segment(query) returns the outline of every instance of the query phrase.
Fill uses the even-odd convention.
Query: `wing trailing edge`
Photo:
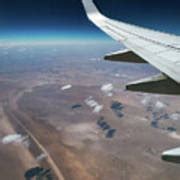
[[[178,163],[179,165],[180,161],[180,148],[176,148],[174,149],[168,150],[164,152],[163,152],[161,156],[162,160],[173,163]]]
[[[128,49],[123,49],[125,50],[119,50],[121,51],[114,52],[110,54],[105,55],[104,59],[108,61],[122,62],[135,63],[148,63],[145,61],[139,56],[137,55],[132,51]]]
[[[175,95],[180,94],[180,85],[176,82],[167,76],[163,74],[161,74],[154,76],[150,77],[137,81],[131,83],[126,86],[126,89],[131,91],[140,92],[153,93],[162,94],[166,94]]]

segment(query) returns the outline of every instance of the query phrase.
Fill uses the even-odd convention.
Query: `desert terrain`
[[[21,180],[25,179],[24,175],[30,169],[36,167],[40,167],[51,170],[49,179],[80,180],[157,180],[178,180],[180,176],[179,165],[163,162],[161,159],[161,153],[168,149],[178,147],[180,143],[180,97],[176,96],[170,96],[129,92],[125,91],[125,84],[132,81],[152,75],[158,72],[148,65],[141,65],[118,63],[112,63],[103,61],[103,55],[112,51],[118,50],[123,47],[109,43],[101,44],[94,44],[74,46],[75,45],[37,46],[8,45],[0,47],[0,148],[0,155],[1,179],[8,180]]]

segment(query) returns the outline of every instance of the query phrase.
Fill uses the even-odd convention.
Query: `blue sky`
[[[12,0],[1,0],[0,15],[0,39],[19,40],[40,40],[44,39],[53,40],[57,39],[66,40],[70,40],[74,39],[80,41],[86,39],[90,40],[94,39],[99,40],[108,40],[110,39],[87,20],[80,0]],[[179,12],[180,2],[177,0],[169,0],[163,1],[153,0],[149,1],[141,0],[113,0],[109,1],[105,0],[94,0],[103,13],[110,17],[143,26],[151,28],[176,34],[180,34],[180,26],[179,22],[180,16],[180,10]]]

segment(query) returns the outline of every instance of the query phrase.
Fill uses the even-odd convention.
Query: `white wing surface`
[[[82,0],[84,7],[88,17],[93,23],[110,36],[114,39],[124,44],[127,50],[114,54],[106,56],[106,60],[110,56],[109,60],[118,61],[122,61],[133,62],[133,58],[135,63],[137,63],[139,59],[139,63],[146,62],[150,64],[162,72],[162,74],[155,77],[149,78],[144,81],[142,80],[135,82],[131,83],[127,85],[127,89],[134,91],[141,91],[154,93],[173,94],[180,94],[180,40],[179,36],[172,35],[156,31],[143,28],[133,25],[109,19],[101,14],[94,4],[92,0]],[[123,59],[124,56],[127,59]]]

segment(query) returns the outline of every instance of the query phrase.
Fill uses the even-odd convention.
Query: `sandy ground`
[[[96,88],[87,88],[76,87],[66,92],[60,90],[61,86],[47,85],[38,86],[32,90],[19,93],[10,99],[8,108],[11,112],[33,135],[42,145],[46,150],[62,174],[65,179],[71,180],[96,179],[105,180],[111,178],[114,180],[118,179],[127,180],[161,179],[165,180],[170,178],[175,180],[178,179],[178,166],[165,163],[160,160],[160,153],[169,146],[173,147],[177,144],[178,140],[169,136],[160,130],[156,130],[149,125],[148,120],[145,121],[141,119],[145,114],[136,102],[138,98],[129,97],[131,101],[125,100],[124,96],[114,96],[113,99],[123,103],[127,107],[123,110],[126,116],[121,119],[109,108],[111,100],[104,95],[102,101],[97,93]],[[92,96],[106,106],[100,114],[94,114],[91,109],[82,102],[89,93],[89,91],[93,92],[93,89],[95,89]],[[106,138],[105,132],[97,126],[97,121],[102,115],[110,125],[117,130],[115,137],[111,139]],[[70,110],[70,106],[77,101],[83,104],[84,110]],[[83,90],[83,93],[78,94],[76,93]],[[57,174],[55,168],[53,173]],[[50,162],[49,165],[54,169]]]
[[[1,69],[0,86],[0,157],[1,179],[6,180],[23,180],[24,173],[30,168],[39,165],[46,168],[51,168],[53,173],[54,179],[77,180],[162,180],[179,180],[180,174],[178,165],[163,162],[160,157],[162,151],[179,146],[180,121],[170,119],[172,114],[179,114],[178,110],[180,99],[177,97],[141,94],[125,92],[124,87],[129,82],[147,76],[148,71],[151,75],[151,69],[139,66],[109,63],[105,62],[90,60],[91,56],[95,57],[94,51],[94,47],[88,48],[93,51],[90,53],[85,52],[82,58],[82,49],[79,47],[79,54],[74,50],[76,57],[68,51],[66,56],[61,47],[55,52],[58,54],[51,53],[52,47],[29,48],[22,54],[18,54],[16,48],[9,48],[9,55],[1,58],[0,71]],[[29,137],[30,144],[15,142],[7,144],[3,144],[3,138],[11,134],[16,134],[16,132]],[[102,87],[108,84],[112,84],[111,88],[112,92],[103,92]],[[37,163],[35,158],[45,152],[46,158]],[[92,107],[92,102],[88,105],[85,100],[91,96],[96,103]],[[109,130],[102,127],[102,120],[108,128],[114,131],[114,135],[108,134]],[[115,110],[112,109],[113,102],[120,103],[119,109]],[[171,129],[176,128],[174,133],[167,131],[168,126]],[[103,52],[101,47],[96,53],[100,56],[99,52]],[[99,104],[103,108],[94,110]],[[153,127],[152,121],[156,121],[155,124],[158,127]],[[90,56],[88,60],[87,55]]]
[[[30,150],[21,143],[17,143],[3,144],[1,141],[0,146],[0,151],[1,161],[0,165],[1,171],[1,178],[4,179],[10,180],[15,179],[23,180],[24,178],[24,172],[28,169],[32,167],[37,166],[36,160],[35,159],[29,151]],[[0,125],[1,123],[0,130],[0,135],[1,139],[6,136],[7,136],[11,134],[15,134],[17,133],[9,121],[1,106],[0,109]]]

